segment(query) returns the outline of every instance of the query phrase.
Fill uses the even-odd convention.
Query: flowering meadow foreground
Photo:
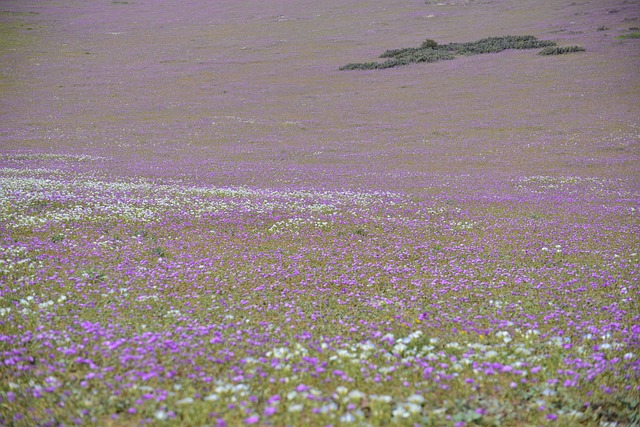
[[[640,426],[640,170],[638,2],[623,0],[470,0],[424,1],[298,0],[62,1],[2,0],[0,10],[0,427],[119,426],[586,426]],[[421,46],[424,51],[510,36],[535,37],[568,54],[543,56],[526,49],[509,49],[427,63],[415,55],[398,59],[402,67],[341,71],[339,67],[375,61],[383,51]]]
[[[97,170],[104,159],[90,156],[7,155],[0,173],[2,243],[0,316],[2,360],[1,419],[3,425],[342,425],[541,425],[637,425],[639,357],[637,194],[621,182],[573,177],[525,176],[507,183],[510,193],[479,201],[462,196],[417,198],[390,192],[249,189],[245,187],[223,188],[139,179],[117,179],[94,172],[74,172],[77,164],[94,164]]]

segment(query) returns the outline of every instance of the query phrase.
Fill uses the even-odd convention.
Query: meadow
[[[639,183],[638,68],[640,53],[635,26],[640,18],[638,3],[610,0],[595,3],[562,1],[361,1],[213,2],[185,1],[160,7],[151,0],[42,2],[9,0],[0,4],[0,269],[0,425],[13,426],[329,426],[525,426],[631,426],[640,424]],[[345,64],[364,63],[388,50],[434,40],[446,45],[510,34],[534,34],[574,53],[541,55],[517,49],[384,69],[340,70]]]

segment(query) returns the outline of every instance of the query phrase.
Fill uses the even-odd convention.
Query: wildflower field
[[[0,12],[0,426],[382,426],[634,426],[640,424],[640,219],[639,41],[631,35],[640,20],[639,3],[620,0],[589,2],[516,0],[384,1],[232,1],[72,0],[57,2],[4,0]],[[452,44],[511,34],[527,34],[556,43],[561,54],[538,55],[516,49],[391,68],[339,70],[403,46],[419,46],[426,38]]]

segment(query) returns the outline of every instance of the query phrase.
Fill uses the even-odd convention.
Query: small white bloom
[[[425,399],[423,395],[417,394],[413,394],[407,398],[407,401],[411,403],[418,404],[423,404],[425,401]]]
[[[421,412],[422,408],[420,405],[413,403],[407,403],[406,406],[409,413],[413,414],[417,414]]]
[[[154,417],[158,420],[163,421],[161,420],[166,420],[168,417],[168,413],[162,410],[159,410],[154,413]]]
[[[373,400],[382,402],[386,403],[390,403],[393,400],[391,396],[387,395],[370,395],[370,399]]]
[[[399,343],[395,345],[392,350],[392,353],[396,355],[402,355],[407,348],[407,346],[406,345],[402,343]]]
[[[340,417],[340,421],[344,423],[352,423],[356,421],[356,417],[352,414],[348,412],[347,412]]]
[[[176,404],[179,405],[183,405],[190,404],[194,403],[194,399],[190,397],[187,397],[180,400],[176,401]]]
[[[406,410],[404,406],[399,406],[392,411],[392,416],[395,417],[408,418],[410,415],[410,413]]]
[[[303,404],[292,404],[288,406],[287,411],[290,412],[301,412],[304,406]]]
[[[347,395],[350,400],[359,400],[366,396],[366,394],[358,390],[352,390]]]
[[[423,335],[423,332],[420,330],[416,330],[418,331],[415,331],[408,336],[411,340],[416,339]]]
[[[320,413],[325,414],[327,413],[336,411],[338,408],[337,404],[333,402],[329,402],[331,403],[324,405],[319,408]]]

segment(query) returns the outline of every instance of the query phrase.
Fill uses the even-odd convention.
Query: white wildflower
[[[168,417],[168,413],[163,410],[157,410],[156,412],[155,410],[154,416],[156,419],[162,421],[167,419]]]
[[[418,404],[423,404],[425,401],[425,399],[423,395],[417,394],[413,394],[407,398],[407,401],[411,403]]]
[[[348,388],[347,388],[343,386],[339,386],[336,388],[336,392],[340,395],[344,395],[348,393]]]
[[[392,350],[392,353],[396,355],[402,355],[407,348],[407,346],[406,345],[402,343],[399,343],[395,345]]]
[[[352,390],[347,395],[350,400],[359,400],[366,396],[366,394],[358,390]]]
[[[194,399],[190,397],[187,397],[180,400],[176,401],[176,404],[179,405],[183,405],[190,404],[194,403]]]
[[[304,406],[303,404],[292,404],[288,406],[287,411],[291,413],[294,412],[301,412]]]
[[[356,417],[352,414],[348,412],[344,414],[339,418],[341,422],[346,423],[352,423],[356,421]]]

